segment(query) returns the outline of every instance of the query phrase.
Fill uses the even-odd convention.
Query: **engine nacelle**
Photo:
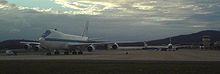
[[[32,50],[37,51],[41,48],[40,45],[35,45],[25,44],[24,47],[24,49],[27,49],[25,50],[30,49],[34,49]]]
[[[32,50],[37,51],[41,48],[40,45],[35,45],[31,47],[34,49]]]
[[[87,48],[88,52],[91,52],[95,50],[95,49],[94,45],[89,45]]]
[[[24,49],[31,49],[33,47],[31,46],[32,45],[26,44],[24,45]]]
[[[112,46],[112,49],[118,49],[119,45],[116,43],[115,42]]]
[[[173,47],[173,45],[172,44],[168,44],[168,49],[172,49]]]

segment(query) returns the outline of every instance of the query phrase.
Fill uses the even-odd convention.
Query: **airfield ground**
[[[220,69],[220,63],[218,62],[207,62],[202,61],[198,62],[192,61],[194,62],[184,61],[141,61],[121,60],[12,60],[1,60],[0,63],[0,74],[219,74],[220,72],[219,67]]]
[[[173,51],[165,51],[143,50],[99,50],[95,52],[90,53],[88,52],[84,52],[84,55],[53,55],[51,56],[41,55],[45,53],[40,52],[22,53],[18,53],[18,55],[16,56],[6,56],[5,54],[1,54],[0,59],[0,74],[56,74],[150,74],[162,74],[216,74],[220,74],[220,57],[220,51],[214,50],[209,50],[205,51],[197,50],[181,49],[183,50]],[[128,54],[125,53],[128,52]]]
[[[155,61],[220,61],[220,51],[216,50],[201,50],[197,49],[193,50],[187,49],[181,49],[183,50],[173,51],[163,51],[145,50],[98,50],[94,52],[84,52],[84,54],[82,55],[56,55],[48,56],[43,53],[45,52],[32,52],[18,53],[18,55],[16,56],[9,56],[2,54],[1,53],[0,60],[57,60],[61,59],[66,60],[136,60]],[[128,54],[125,53],[127,52]]]

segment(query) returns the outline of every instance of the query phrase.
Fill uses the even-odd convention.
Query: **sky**
[[[79,35],[82,33],[84,25],[89,20],[89,37],[96,39],[116,41],[135,41],[152,40],[164,38],[172,36],[187,34],[198,32],[204,30],[220,30],[220,0],[0,0],[0,41],[4,40],[13,39],[28,39],[37,40],[45,30],[53,28],[57,28],[58,30],[68,34],[74,34]]]

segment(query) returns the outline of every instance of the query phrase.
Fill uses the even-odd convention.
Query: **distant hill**
[[[172,41],[172,44],[201,44],[202,42],[202,36],[206,35],[210,36],[211,42],[220,41],[220,31],[212,30],[204,30],[206,31],[201,31],[199,32],[186,35],[182,35],[171,37]],[[170,36],[169,38],[161,39],[157,40],[147,41],[147,44],[152,45],[157,45],[168,44],[169,42],[169,40]]]

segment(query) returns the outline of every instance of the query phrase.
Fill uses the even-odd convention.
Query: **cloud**
[[[0,0],[0,9],[3,8],[13,8],[17,6],[15,4],[11,4],[4,0]]]
[[[27,11],[29,11],[27,10],[34,12],[43,12],[54,13],[54,10],[53,12],[51,8],[49,9],[42,9],[38,7],[33,8],[20,6],[16,6],[16,4],[8,3],[8,1],[4,0],[0,0],[0,9],[5,10],[10,10],[8,11],[12,10],[17,11],[19,10],[24,11],[22,10]]]
[[[74,9],[75,10],[71,12],[76,12],[75,15],[76,13],[83,14],[94,15],[98,15],[102,13],[99,13],[105,10],[111,9],[115,7],[119,7],[118,6],[107,2],[103,2],[91,1],[82,1],[78,0],[74,1],[75,0],[70,1],[66,0],[54,0],[55,3],[63,5],[63,7],[66,7]]]
[[[52,0],[56,3],[61,5],[66,8],[70,8],[74,9],[70,12],[65,12],[68,13],[72,13],[76,12],[79,14],[95,15],[114,16],[128,16],[144,18],[149,18],[147,19],[153,18],[152,20],[157,21],[168,21],[176,19],[178,20],[180,19],[184,19],[191,16],[191,15],[198,14],[204,14],[213,13],[211,12],[206,12],[203,10],[214,5],[213,3],[209,3],[212,4],[208,6],[207,7],[205,3],[194,0],[103,0],[78,0]],[[159,18],[157,19],[153,19],[155,18]],[[203,0],[205,1],[207,0]]]
[[[0,39],[17,38],[37,39],[41,33],[50,28],[58,28],[58,30],[62,31],[69,34],[80,34],[83,29],[83,25],[88,19],[90,22],[90,33],[89,33],[91,37],[102,37],[108,40],[148,40],[161,38],[168,37],[172,34],[172,35],[176,35],[195,32],[206,29],[218,29],[219,31],[220,1],[218,0],[163,0],[82,0],[51,0],[55,3],[59,5],[57,6],[61,6],[66,10],[58,10],[53,7],[44,8],[38,7],[34,7],[22,6],[10,3],[4,0],[0,0],[0,34],[4,36]]]

